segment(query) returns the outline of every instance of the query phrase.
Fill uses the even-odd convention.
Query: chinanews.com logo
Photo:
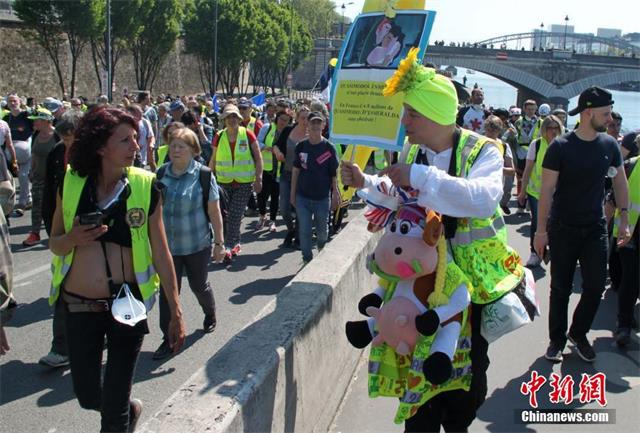
[[[615,424],[615,409],[577,409],[565,407],[576,401],[585,404],[596,402],[602,408],[607,406],[606,392],[606,375],[602,373],[588,374],[582,373],[577,386],[578,395],[575,394],[576,386],[576,380],[570,375],[563,376],[553,372],[548,379],[534,370],[531,374],[529,381],[521,382],[520,393],[528,398],[529,409],[515,410],[515,422],[521,424]],[[548,394],[550,403],[558,405],[558,408],[544,409],[538,409],[538,393],[546,383],[551,390]]]

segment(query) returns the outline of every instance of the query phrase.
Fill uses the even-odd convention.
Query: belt
[[[110,304],[108,300],[92,300],[82,299],[68,294],[63,292],[62,294],[62,298],[67,305],[68,310],[70,313],[93,312],[97,313],[106,312],[110,311]]]

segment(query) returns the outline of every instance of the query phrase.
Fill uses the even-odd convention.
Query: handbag
[[[481,335],[490,343],[507,334],[519,328],[532,322],[536,316],[540,315],[539,305],[536,299],[535,288],[535,281],[533,275],[529,269],[525,267],[525,275],[521,282],[511,291],[492,303],[485,305],[482,310]]]

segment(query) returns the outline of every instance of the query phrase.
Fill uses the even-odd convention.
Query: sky
[[[475,42],[503,35],[528,32],[539,28],[542,22],[546,27],[552,24],[565,25],[565,15],[569,17],[568,25],[573,25],[577,33],[596,33],[598,28],[610,28],[621,29],[623,34],[640,31],[640,3],[635,0],[610,0],[606,2],[594,2],[583,0],[537,0],[526,2],[516,0],[510,1],[485,0],[481,1],[426,0],[426,9],[437,11],[430,41],[443,40],[447,42]],[[338,13],[342,12],[341,6],[345,3],[345,15],[353,19],[361,12],[365,0],[354,0],[348,1],[334,0]]]

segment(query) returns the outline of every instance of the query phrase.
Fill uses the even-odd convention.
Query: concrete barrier
[[[367,232],[365,218],[355,217],[331,243],[284,288],[278,296],[248,325],[224,346],[176,392],[164,403],[160,410],[137,430],[144,433],[263,432],[326,432],[352,376],[361,353],[349,345],[344,334],[344,323],[358,318],[357,303],[361,296],[373,288],[376,279],[366,271],[366,258],[373,250],[379,237]]]

